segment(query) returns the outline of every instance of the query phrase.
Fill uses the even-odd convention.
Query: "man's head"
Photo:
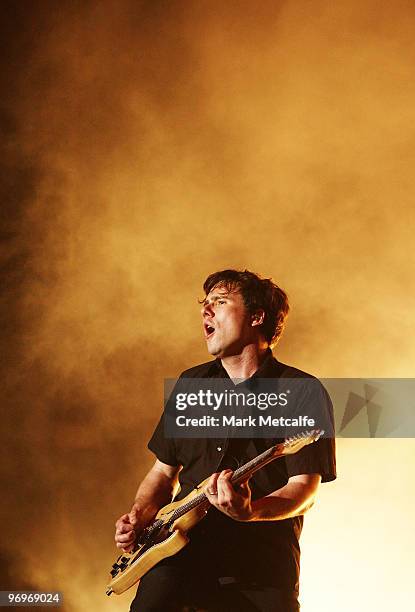
[[[203,286],[206,296],[203,302],[202,314],[208,349],[211,354],[220,357],[238,353],[247,343],[261,343],[268,346],[276,343],[282,333],[285,319],[289,309],[287,294],[269,279],[263,279],[250,271],[225,270],[209,275]]]

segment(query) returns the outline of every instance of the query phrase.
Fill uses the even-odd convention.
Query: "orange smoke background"
[[[1,300],[3,401],[1,547],[2,589],[63,590],[64,612],[126,611],[133,591],[119,597],[105,597],[106,576],[116,554],[113,539],[114,519],[129,509],[138,483],[154,459],[145,447],[162,407],[163,379],[208,358],[203,341],[197,302],[205,276],[225,267],[247,268],[272,278],[288,291],[293,309],[277,357],[322,377],[409,377],[413,375],[414,276],[415,36],[415,5],[408,1],[262,1],[88,1],[19,0],[2,2],[2,98],[0,105],[4,170],[2,180],[2,296]],[[303,536],[302,599],[304,612],[408,610],[412,596],[410,566],[415,545],[413,525],[415,448],[413,440],[338,440],[338,481],[322,487],[318,503],[306,518]]]

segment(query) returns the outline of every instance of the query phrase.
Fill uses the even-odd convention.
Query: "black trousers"
[[[300,608],[296,593],[283,591],[271,585],[242,582],[233,577],[220,575],[220,563],[212,556],[195,555],[195,549],[191,544],[177,554],[160,562],[141,579],[135,599],[131,603],[130,612],[191,612],[195,611],[212,612],[298,612]]]

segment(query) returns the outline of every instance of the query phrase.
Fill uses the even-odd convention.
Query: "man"
[[[259,438],[206,439],[175,439],[165,437],[163,416],[147,446],[158,457],[139,487],[131,511],[117,520],[115,539],[118,547],[126,551],[132,550],[136,536],[163,506],[170,501],[179,481],[181,489],[175,499],[182,499],[200,482],[212,474],[205,492],[212,506],[207,515],[190,533],[190,543],[177,554],[162,561],[142,578],[130,610],[170,612],[183,610],[289,612],[298,612],[299,564],[299,540],[305,512],[313,505],[320,482],[336,478],[334,439],[324,438],[302,449],[299,453],[281,458],[256,473],[251,480],[235,489],[231,483],[232,471],[274,444],[276,440]],[[185,371],[180,378],[220,378],[241,379],[249,382],[258,378],[312,378],[308,374],[279,362],[273,356],[270,348],[280,337],[289,308],[286,293],[272,282],[248,271],[225,270],[208,276],[204,284],[205,298],[202,304],[202,320],[208,351],[216,359]],[[320,384],[319,400],[332,419],[330,398]]]

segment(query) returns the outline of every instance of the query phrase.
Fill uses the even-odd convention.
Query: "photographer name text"
[[[196,418],[192,418],[181,415],[176,417],[175,422],[178,427],[239,427],[243,428],[252,427],[315,427],[315,419],[311,418],[306,415],[291,418],[283,417],[276,417],[261,415],[257,417],[250,416],[246,417],[226,416],[217,417],[210,415],[205,415]]]

